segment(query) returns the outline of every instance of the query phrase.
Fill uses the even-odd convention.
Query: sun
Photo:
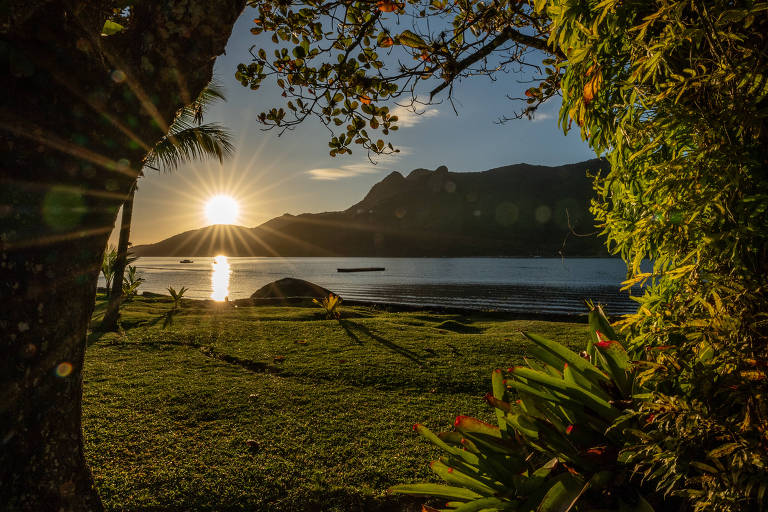
[[[209,224],[234,224],[237,222],[239,213],[239,205],[237,200],[230,196],[226,195],[218,195],[211,198],[206,202],[205,209],[205,215]]]

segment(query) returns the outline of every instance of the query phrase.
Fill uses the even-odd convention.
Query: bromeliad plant
[[[340,306],[342,302],[342,298],[336,294],[330,293],[327,297],[320,299],[322,300],[313,299],[313,303],[317,304],[325,313],[327,319],[334,318],[338,320],[341,316]]]
[[[500,369],[492,374],[492,391],[485,398],[495,409],[497,426],[464,416],[457,417],[452,431],[435,434],[419,423],[414,428],[418,433],[445,451],[446,455],[431,463],[431,470],[446,481],[447,485],[428,483],[401,485],[391,488],[392,492],[450,500],[439,510],[457,512],[509,510],[546,512],[593,509],[650,512],[654,510],[636,482],[631,482],[631,470],[620,461],[619,452],[625,444],[624,431],[634,427],[640,419],[626,414],[642,392],[635,378],[638,368],[618,341],[601,308],[589,305],[590,340],[581,355],[557,343],[534,334],[523,333],[533,343],[528,352],[537,359],[526,359],[526,366],[508,368],[506,378]]]

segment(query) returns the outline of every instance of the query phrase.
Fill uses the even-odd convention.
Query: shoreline
[[[341,306],[366,307],[391,313],[406,312],[420,312],[440,314],[476,315],[495,320],[531,320],[570,323],[585,323],[587,319],[587,313],[571,313],[537,312],[525,313],[510,311],[488,310],[450,306],[420,305],[354,300],[344,300]],[[310,297],[284,297],[282,298],[248,298],[222,302],[209,299],[199,299],[187,298],[181,299],[185,302],[217,308],[228,307],[278,307],[285,306],[317,308]],[[172,299],[169,295],[150,292],[143,292],[140,296],[148,298],[163,298]],[[97,290],[102,293],[104,289]]]

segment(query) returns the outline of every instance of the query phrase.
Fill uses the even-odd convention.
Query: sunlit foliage
[[[529,114],[542,102],[556,94],[563,95],[560,123],[565,132],[577,127],[596,153],[608,157],[612,169],[594,180],[598,196],[592,207],[611,249],[628,263],[627,285],[646,284],[637,312],[621,322],[631,348],[654,354],[654,362],[641,377],[656,393],[636,413],[651,420],[624,455],[660,492],[685,498],[695,510],[750,510],[768,498],[766,471],[768,464],[767,350],[768,338],[768,225],[765,220],[768,209],[768,100],[768,3],[761,1],[568,1],[560,0],[502,1],[348,2],[313,0],[305,3],[259,2],[253,33],[272,33],[273,48],[254,48],[254,62],[239,66],[237,79],[256,90],[266,78],[274,75],[288,102],[259,116],[266,125],[289,128],[314,114],[335,131],[330,141],[331,155],[347,153],[355,142],[374,154],[396,150],[373,133],[379,129],[385,137],[397,125],[386,105],[398,97],[416,99],[422,82],[431,99],[463,78],[532,66],[542,79],[527,91],[519,116]],[[640,263],[651,259],[653,270],[644,274]]]
[[[768,468],[767,349],[768,331],[768,222],[767,128],[768,106],[768,2],[602,2],[570,3],[550,1],[545,5],[552,22],[552,41],[568,50],[567,71],[562,81],[563,103],[560,122],[567,129],[574,121],[594,149],[611,161],[611,171],[595,180],[598,198],[592,207],[612,250],[628,262],[628,284],[647,283],[637,313],[621,322],[636,349],[669,346],[644,378],[657,382],[658,396],[641,409],[655,418],[628,454],[633,464],[665,492],[689,497],[697,510],[745,510],[766,499]],[[643,273],[639,265],[645,259],[653,260],[653,272]]]

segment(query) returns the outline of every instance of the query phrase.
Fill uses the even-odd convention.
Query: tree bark
[[[109,299],[105,314],[99,328],[100,331],[107,332],[117,330],[120,315],[119,311],[124,298],[123,289],[123,284],[124,274],[127,262],[132,216],[133,206],[136,189],[135,184],[126,200],[123,204],[119,238],[117,252],[117,259],[115,265],[112,284],[109,294]]]
[[[139,3],[130,25],[121,33],[104,38],[99,34],[112,5],[104,2],[56,2],[41,0],[8,0],[0,22],[0,59],[6,72],[0,75],[0,146],[3,156],[0,172],[0,416],[0,503],[5,511],[98,511],[103,508],[84,458],[81,425],[82,376],[87,328],[93,309],[97,278],[105,246],[119,208],[135,184],[143,156],[164,134],[178,109],[191,101],[210,80],[215,56],[222,54],[233,25],[244,6],[244,0],[172,0]]]

